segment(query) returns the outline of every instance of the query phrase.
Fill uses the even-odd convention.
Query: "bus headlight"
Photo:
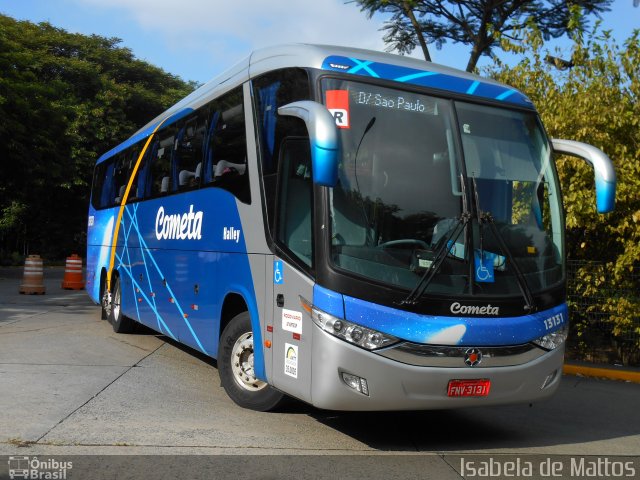
[[[569,327],[567,323],[564,326],[553,332],[547,334],[533,341],[533,343],[547,350],[553,350],[559,347],[566,341],[568,334]]]
[[[374,350],[385,347],[398,342],[398,338],[336,317],[325,312],[319,309],[308,302],[304,298],[300,297],[302,306],[310,315],[315,324],[332,335],[362,348],[369,350]]]

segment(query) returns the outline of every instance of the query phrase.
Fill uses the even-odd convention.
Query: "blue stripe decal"
[[[496,97],[497,100],[504,100],[510,96],[516,93],[516,91],[514,90],[510,90],[501,94]]]
[[[200,350],[208,355],[211,355],[205,350],[187,318],[185,316],[184,311],[172,290],[168,281],[165,286],[169,294],[173,298],[175,306],[197,344]],[[148,253],[151,260],[161,278],[166,278],[154,258],[151,254],[148,247],[136,225],[134,223],[132,215],[129,208],[124,208],[138,234],[142,249]],[[127,248],[126,243],[122,248]]]
[[[428,72],[424,71],[426,72],[420,72],[408,75],[401,77],[395,79],[395,81],[402,82],[410,82],[417,79],[434,75],[438,75],[438,73],[436,72]]]
[[[133,286],[139,290],[141,295],[157,317],[158,325],[162,324],[172,339],[177,340],[177,338],[166,324],[159,312],[155,302],[155,297],[152,302],[143,292],[143,290],[133,276],[132,272],[128,269],[123,268],[122,270],[129,276],[132,282]],[[136,231],[138,235],[138,239],[141,240],[141,238],[137,223],[137,217],[128,210],[132,207],[128,206],[124,209],[132,221],[131,225]],[[137,209],[140,204],[135,204],[133,207],[134,213],[137,213]],[[123,248],[128,251],[128,243],[124,242]],[[147,269],[147,277],[149,281],[150,288],[151,288],[150,277]],[[164,333],[161,327],[159,332]],[[142,253],[146,250],[141,249]],[[121,258],[116,254],[117,258]],[[145,269],[146,267],[146,261],[145,263]]]
[[[350,69],[348,73],[355,74],[361,70],[365,70],[369,75],[375,78],[379,78],[379,75],[368,66],[374,62],[368,61],[362,61],[355,59],[351,58],[349,59],[357,65]]]
[[[167,334],[176,341],[176,337],[173,333],[160,314],[156,301],[155,294],[151,298],[151,303],[146,295],[142,293],[144,298],[154,314],[155,314],[159,332],[164,334],[167,330]],[[138,203],[134,205],[133,210],[134,215],[131,215],[127,210],[127,213],[138,235],[138,242],[141,246],[143,241],[138,222],[138,217],[137,215],[140,204]],[[148,249],[141,248],[143,264],[149,286],[149,291],[153,292],[153,287],[151,284],[151,277],[149,274],[146,257],[148,256],[152,261],[151,254]],[[141,292],[144,289],[138,287]],[[131,281],[135,281],[133,277]]]
[[[155,314],[159,333],[164,333],[161,323],[162,319],[158,311],[155,296],[151,296],[153,305],[149,304],[149,305]],[[141,249],[142,257],[143,262],[146,276],[148,283],[149,291],[153,292],[152,286],[146,259],[146,256],[151,254],[147,250]],[[137,215],[137,211],[140,204],[139,203],[134,205],[133,225],[134,223],[136,231],[138,235],[138,240],[141,245],[142,240],[138,223]],[[164,324],[164,321],[162,321],[162,325],[165,325],[166,330],[170,332],[169,328]],[[171,334],[172,339],[174,334]]]
[[[136,293],[136,289],[141,290],[132,283],[132,292],[134,299],[134,303],[136,310],[137,321],[141,320]],[[124,235],[123,242],[125,246],[128,245],[128,241],[130,233],[132,228],[132,223],[128,229],[124,229]],[[129,252],[129,248],[125,248],[125,252],[127,256],[127,260],[130,270],[132,265],[132,264]]]
[[[474,94],[474,93],[480,84],[480,82],[478,81],[474,81],[469,88],[466,93],[470,95]]]
[[[505,85],[494,84],[452,74],[406,67],[396,65],[334,55],[326,58],[322,64],[322,69],[331,71],[344,72],[361,76],[385,79],[424,87],[437,89],[495,100],[503,101],[532,108],[533,104],[524,94]],[[429,64],[425,62],[425,67],[429,68]],[[460,74],[468,75],[465,71]]]
[[[122,269],[121,271],[127,274],[131,281],[134,287],[139,289],[143,299],[151,306],[151,303],[148,297],[144,293],[140,287],[140,286],[133,277],[129,269]],[[168,334],[172,339],[177,341],[176,337],[171,331],[166,324],[162,318],[158,315],[158,317],[164,326],[168,333]],[[119,256],[116,252],[116,257],[119,258]],[[155,314],[158,314],[156,310]]]

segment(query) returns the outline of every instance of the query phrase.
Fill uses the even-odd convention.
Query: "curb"
[[[569,364],[565,364],[563,368],[564,374],[571,375],[577,375],[581,376],[603,378],[613,380],[621,380],[636,383],[640,383],[640,371],[636,371],[623,369],[610,368],[592,367],[581,365]]]

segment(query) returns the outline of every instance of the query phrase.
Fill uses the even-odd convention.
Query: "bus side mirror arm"
[[[297,117],[305,122],[309,135],[311,149],[312,169],[313,180],[315,184],[330,187],[336,186],[338,176],[339,140],[337,129],[334,118],[324,105],[313,101],[298,101],[283,106],[278,109],[279,115]]]
[[[615,204],[616,176],[613,164],[610,158],[603,152],[599,149],[591,145],[584,143],[570,140],[552,139],[552,145],[555,152],[560,154],[564,154],[580,158],[585,160],[593,166],[595,175],[596,201],[596,205],[598,213],[607,213],[613,211]]]

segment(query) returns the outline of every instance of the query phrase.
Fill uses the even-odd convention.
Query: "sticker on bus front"
[[[274,284],[283,284],[284,282],[283,271],[283,262],[280,260],[276,260],[275,259],[273,268],[274,268],[273,276]]]
[[[302,334],[302,313],[300,312],[286,309],[282,308],[282,330],[289,331],[295,333]]]
[[[285,374],[294,378],[297,378],[298,364],[298,346],[287,343],[285,345],[285,359],[284,372]]]
[[[476,250],[474,255],[475,267],[475,279],[477,282],[492,283],[495,281],[494,272],[494,255],[488,252],[484,252]]]
[[[342,129],[350,129],[349,106],[349,90],[328,90],[326,93],[326,107],[333,116],[338,127]]]

